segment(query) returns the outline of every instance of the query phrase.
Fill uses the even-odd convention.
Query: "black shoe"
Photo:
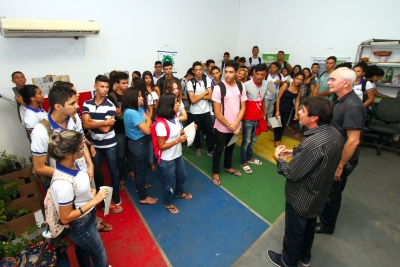
[[[311,266],[310,265],[310,261],[306,262],[308,261],[304,261],[304,262],[301,260],[298,261],[300,264],[301,265],[305,267]]]
[[[112,199],[114,204],[115,205],[119,206],[121,203],[122,202],[120,197],[119,193],[114,194],[112,195]]]
[[[207,155],[209,156],[213,156],[214,152],[215,151],[207,151]]]
[[[285,266],[282,259],[282,254],[279,254],[269,249],[267,255],[269,259],[274,265],[279,267],[283,267]]]
[[[315,229],[315,233],[320,234],[329,234],[329,235],[333,234],[333,230],[330,230],[323,227],[322,223],[317,223]]]

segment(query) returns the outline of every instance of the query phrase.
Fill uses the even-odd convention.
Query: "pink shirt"
[[[229,86],[224,80],[223,82],[226,87],[226,95],[224,99],[224,116],[230,123],[234,123],[236,120],[240,111],[240,102],[244,102],[247,100],[246,89],[242,83],[243,89],[241,96],[238,86],[236,85],[233,87]],[[217,84],[214,88],[212,96],[212,101],[219,103],[221,103],[221,93],[220,88]],[[219,132],[230,133],[229,129],[224,125],[216,118],[214,126]],[[240,122],[237,128],[242,128],[242,122]],[[222,112],[222,104],[221,106],[221,114]]]

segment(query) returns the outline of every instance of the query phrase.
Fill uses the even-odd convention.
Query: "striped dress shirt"
[[[282,174],[287,178],[285,188],[286,201],[291,204],[299,215],[306,218],[311,218],[315,217],[321,213],[325,204],[330,191],[336,170],[341,158],[343,146],[343,139],[340,133],[334,127],[327,125],[321,125],[307,131],[303,134],[307,137],[300,143],[298,147],[293,149],[293,159],[288,163],[282,159],[277,160],[278,173]]]

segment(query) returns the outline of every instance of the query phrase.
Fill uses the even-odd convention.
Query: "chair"
[[[400,133],[400,127],[397,125],[400,121],[400,98],[383,98],[379,103],[379,104],[374,115],[375,119],[371,119],[367,121],[366,126],[363,132],[362,139],[360,146],[375,147],[377,150],[377,155],[381,155],[381,150],[387,150],[397,152],[400,156],[400,148],[393,146],[392,142],[394,135]],[[373,141],[373,143],[365,142],[365,138],[369,137],[374,134],[378,135],[378,139]],[[384,143],[385,140],[384,137],[389,137],[386,140],[388,144],[386,146]]]

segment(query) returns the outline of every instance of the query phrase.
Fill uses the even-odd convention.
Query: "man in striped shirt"
[[[285,217],[285,230],[282,254],[278,254],[271,250],[268,251],[268,258],[277,266],[297,266],[298,261],[304,266],[309,266],[311,255],[311,249],[314,237],[314,232],[317,220],[317,216],[322,212],[333,182],[336,169],[340,161],[343,144],[343,139],[339,131],[329,125],[333,116],[332,106],[329,100],[319,97],[307,98],[304,102],[303,107],[299,112],[299,122],[309,129],[303,134],[307,137],[300,143],[298,147],[291,150],[286,149],[284,145],[277,147],[274,153],[274,157],[277,162],[278,172],[286,177],[285,194],[286,198]],[[289,164],[285,161],[288,157],[293,157]]]
[[[85,101],[84,106],[83,104],[82,118],[84,128],[89,129],[94,146],[96,149],[96,154],[94,158],[99,167],[104,156],[106,160],[111,176],[111,183],[113,190],[112,198],[114,205],[120,206],[121,200],[119,194],[119,174],[117,166],[117,143],[113,126],[115,122],[116,108],[111,101],[107,98],[107,94],[109,87],[109,79],[103,75],[98,75],[96,78],[94,87],[96,91],[96,95],[93,99]]]

